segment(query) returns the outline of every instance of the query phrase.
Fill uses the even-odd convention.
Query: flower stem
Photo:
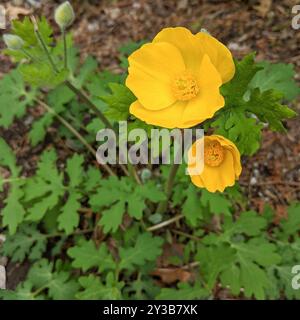
[[[114,130],[113,126],[112,125],[109,121],[104,115],[96,106],[90,99],[83,90],[79,89],[72,84],[69,80],[66,80],[65,83],[71,91],[72,90],[79,98],[79,99],[86,103],[89,108],[93,110],[93,111],[99,118],[104,124],[106,128],[108,128]]]
[[[45,52],[53,70],[54,70],[55,73],[58,73],[59,71],[56,66],[54,62],[46,44],[40,32],[39,31],[37,22],[34,16],[31,16],[31,20],[33,24],[35,33],[42,47]]]
[[[158,224],[153,226],[146,229],[146,231],[150,232],[151,230],[151,232],[157,230],[173,223],[183,218],[185,216],[183,215],[178,215],[168,220],[162,222]]]
[[[171,196],[176,174],[180,166],[179,164],[173,164],[170,170],[169,176],[165,186],[165,192],[167,199],[160,202],[157,208],[156,213],[164,213],[167,208],[168,202]]]
[[[64,68],[67,69],[68,69],[68,60],[67,47],[66,34],[65,29],[62,29],[63,44],[64,46]]]
[[[78,139],[90,152],[94,156],[96,156],[96,151],[86,140],[75,128],[62,117],[58,114],[55,111],[55,110],[42,101],[38,99],[36,99],[37,102],[44,107],[47,111],[55,116],[70,132],[74,134]],[[117,176],[116,175],[107,164],[102,164],[103,169],[113,176]]]
[[[90,99],[83,90],[79,89],[75,86],[68,80],[66,80],[65,83],[81,100],[87,104],[89,108],[93,110],[93,111],[104,124],[106,128],[111,129],[115,131],[111,123]],[[38,25],[36,20],[34,16],[31,16],[31,19],[34,26],[34,30],[37,37],[42,46],[42,47],[45,52],[55,74],[60,73],[54,62],[45,42],[40,33],[38,29]],[[64,43],[65,67],[67,62],[67,48],[65,32],[63,30]],[[122,171],[128,176],[130,175],[126,167],[122,164],[120,164]],[[139,181],[134,174],[134,176],[137,182]],[[108,168],[110,167],[104,165]]]
[[[25,54],[27,58],[31,59],[29,60],[34,60],[34,57],[24,49],[21,49],[21,52]]]

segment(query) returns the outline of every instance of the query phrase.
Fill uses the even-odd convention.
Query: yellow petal
[[[129,74],[126,80],[126,85],[135,95],[144,107],[150,110],[157,110],[162,109],[173,104],[176,100],[172,91],[172,81],[176,75],[184,71],[185,69],[185,65],[182,57],[178,49],[170,43],[151,43],[143,46],[129,57]]]
[[[207,119],[212,118],[216,111],[217,111],[224,106],[225,102],[223,97],[220,93],[219,88],[222,83],[221,77],[207,55],[204,55],[199,70],[196,75],[198,79],[198,85],[200,89],[198,95],[194,98],[189,101],[187,106],[184,112],[182,122],[187,123],[194,121],[200,123]]]
[[[193,184],[200,188],[204,188],[205,186],[200,176],[198,175],[191,175],[190,178],[191,176],[191,180]]]
[[[235,171],[236,179],[240,176],[242,169],[240,155],[240,153],[238,149],[235,144],[231,141],[222,136],[218,135],[214,135],[205,137],[207,139],[214,139],[218,140],[223,147],[231,152],[232,155],[234,160],[234,167]]]
[[[217,135],[212,135],[210,136],[205,136],[204,138],[205,142],[212,141],[217,141],[221,144],[225,151],[224,159],[222,163],[218,166],[212,167],[204,163],[204,168],[202,172],[198,175],[191,175],[191,170],[195,167],[196,163],[195,162],[196,144],[202,141],[203,143],[203,138],[196,141],[192,146],[189,151],[188,156],[188,170],[191,176],[191,180],[196,186],[206,188],[209,192],[214,192],[218,191],[223,192],[226,187],[234,185],[235,181],[239,176],[241,172],[240,155],[239,151],[234,144],[229,140],[221,136]]]
[[[188,29],[181,27],[177,27],[173,28],[166,28],[159,32],[153,40],[153,43],[163,42],[167,42],[172,44],[178,48],[184,60],[187,69],[192,70],[198,70],[203,56],[203,51],[202,51],[200,42],[196,38]]]
[[[137,100],[131,104],[130,109],[130,113],[149,124],[163,127],[171,129],[176,127],[180,127],[182,120],[182,115],[185,107],[187,103],[182,101],[175,102],[172,106],[166,108],[161,110],[149,110],[143,107],[143,105]]]
[[[203,54],[207,54],[210,58],[213,64],[216,68],[220,74],[224,84],[233,78],[235,71],[235,67],[231,52],[230,52],[226,46],[210,35],[204,32],[199,32],[201,33],[197,33],[195,37],[198,39],[201,44],[202,50],[203,50]]]
[[[203,171],[200,175],[203,182],[205,188],[210,192],[214,192],[218,191],[223,192],[226,187],[235,185],[235,180],[234,161],[231,152],[227,150],[225,154],[224,160],[219,167],[212,167],[205,165]]]

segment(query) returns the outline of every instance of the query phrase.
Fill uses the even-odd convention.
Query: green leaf
[[[229,82],[225,84],[221,87],[221,93],[225,96],[226,106],[235,107],[239,107],[241,98],[242,98],[248,89],[248,86],[254,76],[258,71],[262,69],[262,67],[256,64],[254,59],[255,57],[255,53],[251,53],[245,57],[240,61],[235,63],[236,67],[236,71],[233,79]]]
[[[135,243],[134,247],[126,248],[120,248],[119,253],[120,257],[120,261],[119,268],[122,269],[133,269],[137,266],[143,266],[146,262],[151,261],[155,261],[156,258],[161,254],[162,250],[163,239],[159,237],[154,237],[149,233],[146,233],[139,235]]]
[[[288,209],[288,219],[286,220],[282,219],[280,223],[280,227],[281,231],[279,235],[281,240],[282,239],[287,239],[291,236],[296,236],[297,233],[300,229],[300,203],[293,203]]]
[[[65,85],[60,85],[54,89],[50,91],[46,98],[47,104],[53,108],[55,112],[59,114],[63,112],[66,108],[66,104],[71,102],[74,97],[74,93]],[[44,140],[47,130],[52,123],[55,117],[52,113],[47,112],[40,118],[33,123],[31,130],[29,133],[29,137],[32,145],[35,146],[40,142]]]
[[[245,212],[242,212],[239,218],[235,221],[234,221],[230,218],[226,219],[224,225],[225,232],[231,236],[235,234],[239,234],[241,233],[245,234],[249,236],[259,236],[262,232],[262,231],[266,229],[267,225],[267,221],[264,217],[260,216],[254,211],[249,211]]]
[[[27,16],[22,20],[24,21],[17,20],[13,20],[12,23],[12,31],[17,35],[22,38],[25,43],[25,47],[35,46],[39,44],[39,43],[34,31],[34,27],[29,17]],[[40,32],[43,39],[48,45],[52,43],[52,30],[45,17],[40,18],[42,19],[37,18],[37,22],[39,31]]]
[[[24,220],[25,210],[23,206],[20,202],[24,195],[23,191],[21,188],[25,181],[18,177],[21,170],[16,164],[16,160],[15,156],[13,152],[6,142],[0,137],[0,147],[1,151],[0,158],[0,165],[3,166],[8,167],[11,173],[9,181],[11,182],[9,192],[7,197],[4,201],[5,206],[2,210],[2,216],[3,218],[2,222],[3,226],[8,226],[10,234],[14,234],[16,231],[19,224]],[[2,191],[2,186],[6,181],[1,178],[0,183],[0,187]]]
[[[231,215],[230,208],[231,210],[231,205],[230,201],[226,199],[224,195],[220,193],[211,193],[206,190],[202,190],[201,201],[201,203],[205,206],[209,206],[210,210],[211,213],[216,214],[222,214],[230,216]]]
[[[101,187],[97,188],[97,193],[90,196],[90,204],[94,210],[98,210],[101,208],[107,208],[102,211],[102,216],[99,223],[103,226],[103,230],[106,234],[111,231],[115,232],[121,223],[126,209],[126,203],[128,206],[128,215],[137,219],[142,219],[143,211],[146,208],[145,201],[149,200],[154,202],[158,202],[166,197],[159,191],[157,186],[152,181],[142,186],[137,187],[131,178],[125,177],[119,179],[116,177],[109,177],[111,178],[101,181]]]
[[[82,198],[81,194],[80,194],[76,192],[72,192],[74,193],[70,193],[66,202],[60,211],[60,214],[57,219],[59,229],[64,231],[67,235],[73,232],[76,227],[78,226],[79,222],[79,216],[78,211],[81,207],[80,200]]]
[[[281,104],[282,94],[271,90],[265,91],[261,93],[259,89],[255,89],[251,92],[249,102],[248,100],[244,108],[248,111],[256,115],[261,122],[269,123],[271,129],[278,131],[286,131],[282,124],[282,120],[285,119],[294,117],[296,114],[295,112],[286,106]]]
[[[33,123],[32,127],[29,133],[30,143],[31,141],[32,146],[36,146],[36,145],[44,140],[48,127],[49,127],[53,120],[53,115],[49,113],[47,113]]]
[[[124,285],[124,282],[115,283],[113,275],[109,273],[106,278],[106,282],[102,283],[99,278],[92,275],[81,277],[79,279],[79,284],[85,289],[79,293],[75,296],[81,300],[118,300],[122,299],[121,290]]]
[[[83,179],[82,171],[82,167],[84,160],[84,159],[83,155],[74,154],[72,158],[67,159],[66,173],[68,174],[69,180],[69,187],[74,188],[78,186],[82,183]]]
[[[82,197],[81,188],[81,184],[83,184],[83,179],[84,175],[82,174],[83,156],[75,154],[73,157],[67,160],[66,173],[68,176],[68,184],[64,186],[62,174],[57,170],[56,165],[57,156],[54,150],[44,152],[41,156],[36,175],[27,181],[25,187],[25,200],[29,209],[29,213],[25,219],[29,221],[39,221],[44,217],[46,213],[53,210],[56,206],[59,213],[57,220],[59,229],[64,230],[68,234],[72,233],[79,223],[79,216],[78,211],[81,206],[80,201]]]
[[[16,69],[3,77],[0,81],[0,127],[2,126],[6,128],[12,124],[14,118],[20,118],[25,115],[26,109],[34,104],[34,100],[37,94],[37,91],[33,89],[27,89],[20,73]]]
[[[53,271],[53,264],[46,260],[47,259],[43,259],[33,265],[28,274],[27,279],[37,290],[48,289],[48,293],[49,297],[55,300],[69,300],[74,299],[75,293],[78,292],[79,287],[75,280],[70,279],[70,273],[63,271]]]
[[[65,192],[63,188],[62,181],[62,177],[56,168],[56,161],[57,157],[53,149],[43,153],[40,159],[36,176],[28,180],[26,184],[25,194],[26,201],[31,202],[36,199],[36,201],[31,207],[30,212],[27,216],[27,220],[34,221],[38,221],[43,218],[47,211],[53,209],[55,205],[57,205],[60,198]]]
[[[156,298],[158,300],[195,300],[207,298],[209,295],[209,291],[201,286],[198,282],[193,286],[189,285],[191,284],[185,283],[180,283],[177,285],[178,289],[168,288],[162,288],[159,294]]]
[[[35,87],[48,87],[52,88],[57,86],[62,83],[68,78],[69,72],[68,70],[62,70],[57,73],[54,73],[52,68],[49,64],[45,63],[35,62],[37,63],[26,64],[20,65],[18,69],[22,76],[24,81]]]
[[[123,215],[125,211],[125,202],[123,201],[118,201],[117,203],[111,206],[111,208],[102,211],[102,216],[99,223],[102,227],[103,225],[103,231],[104,233],[113,232],[117,231],[118,228],[122,222]]]
[[[256,119],[252,117],[247,115],[245,111],[241,110],[240,111],[228,109],[228,111],[222,112],[218,118],[212,123],[212,127],[217,128],[215,133],[223,136],[235,143],[239,150],[241,154],[252,155],[259,149],[261,138],[261,131],[264,125],[258,123]]]
[[[89,56],[88,56],[80,68],[80,69],[74,83],[76,87],[81,88],[89,78],[96,70],[98,66],[98,64],[96,60],[93,57]]]
[[[33,286],[29,281],[25,281],[25,282],[18,284],[17,288],[14,291],[10,290],[1,290],[0,288],[0,298],[2,298],[4,300],[35,300],[40,298],[38,297],[33,296],[32,292],[33,290]]]
[[[282,93],[287,100],[291,101],[297,97],[300,93],[300,89],[295,80],[295,72],[293,64],[276,63],[276,64],[265,61],[259,63],[259,66],[263,67],[254,77],[250,83],[249,87],[253,89],[255,88],[259,88],[261,92],[267,91],[271,89]]]
[[[68,249],[68,255],[73,259],[72,266],[75,268],[80,268],[84,271],[86,271],[93,267],[97,267],[99,272],[102,272],[106,270],[115,270],[115,263],[109,251],[104,243],[101,244],[99,248],[96,248],[95,243],[91,240],[87,241],[82,239],[77,245],[73,247]]]
[[[127,120],[129,115],[129,108],[132,103],[137,99],[135,97],[132,93],[127,87],[121,84],[115,83],[109,83],[109,87],[112,93],[109,95],[100,96],[102,100],[107,103],[108,107],[107,111],[105,113],[106,116],[116,121]]]
[[[12,262],[23,262],[27,255],[29,260],[36,260],[40,259],[42,255],[46,248],[46,237],[38,231],[36,225],[22,224],[17,234],[13,235],[9,235],[6,240],[0,248],[0,251],[2,255],[10,257]]]
[[[195,227],[197,226],[197,222],[203,218],[203,211],[202,213],[203,207],[201,206],[200,197],[198,191],[191,183],[188,188],[183,192],[186,197],[186,199],[183,204],[182,209],[182,211],[184,215],[187,220],[191,225],[191,226]]]

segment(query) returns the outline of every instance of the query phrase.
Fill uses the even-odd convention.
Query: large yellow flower
[[[188,158],[188,171],[190,174],[192,182],[197,186],[201,188],[206,188],[208,191],[213,192],[219,191],[223,192],[226,187],[235,185],[235,180],[239,178],[242,170],[239,151],[233,142],[219,135],[210,135],[198,140],[193,144],[189,151]],[[193,170],[201,159],[197,159],[196,154],[197,143],[198,144],[204,143],[204,166],[203,171],[196,175]]]
[[[138,118],[148,123],[168,128],[186,128],[191,127],[213,116],[215,112],[224,106],[224,99],[219,90],[220,86],[231,79],[235,72],[235,68],[231,53],[223,44],[205,32],[194,35],[186,28],[178,27],[163,29],[154,39],[151,43],[144,45],[129,56],[129,74],[125,83],[138,99],[130,107],[130,112]]]

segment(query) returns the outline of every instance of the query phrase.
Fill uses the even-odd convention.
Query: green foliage
[[[135,97],[127,87],[121,84],[115,83],[110,83],[109,87],[111,91],[111,95],[102,96],[102,100],[106,102],[108,106],[108,108],[105,114],[110,118],[116,120],[116,121],[127,120],[129,115],[129,107],[136,99]]]
[[[249,85],[250,88],[259,88],[261,92],[267,91],[273,89],[283,94],[285,99],[291,101],[297,97],[300,93],[300,89],[294,79],[295,75],[294,67],[292,64],[276,63],[276,64],[265,61],[257,64],[263,68],[263,69],[256,73]]]
[[[12,262],[30,262],[30,270],[14,291],[0,291],[0,299],[11,299],[210,299],[215,297],[217,287],[227,288],[230,295],[236,298],[275,299],[281,298],[300,299],[300,292],[291,288],[291,267],[300,261],[300,205],[296,202],[289,207],[287,220],[283,220],[277,225],[272,223],[273,212],[270,208],[262,214],[239,209],[247,204],[238,188],[227,188],[225,193],[210,193],[191,184],[181,165],[165,213],[156,212],[158,203],[166,199],[163,190],[170,168],[153,166],[151,170],[142,166],[136,167],[143,183],[139,186],[132,177],[120,176],[119,166],[112,169],[119,176],[108,176],[81,150],[82,146],[67,129],[55,120],[57,115],[63,118],[91,144],[95,143],[95,133],[105,126],[64,82],[68,78],[76,88],[84,90],[96,107],[112,121],[129,120],[128,129],[142,128],[149,132],[152,127],[139,120],[130,118],[129,108],[135,97],[124,84],[127,73],[120,75],[106,70],[99,72],[97,60],[89,56],[81,65],[78,50],[74,48],[71,35],[67,35],[68,61],[69,70],[64,70],[63,59],[64,51],[62,39],[54,40],[52,28],[44,17],[38,21],[38,29],[58,70],[54,72],[30,19],[26,17],[23,21],[13,21],[12,32],[23,39],[25,51],[4,50],[20,65],[0,81],[0,127],[7,129],[15,119],[21,119],[26,113],[27,108],[36,105],[39,99],[46,102],[54,111],[46,112],[33,122],[28,138],[33,147],[44,141],[45,149],[37,152],[37,168],[28,178],[9,145],[0,137],[0,173],[5,177],[0,179],[1,199],[1,233],[7,231],[6,240],[0,247],[0,254],[9,257]],[[251,155],[259,149],[262,130],[267,124],[272,130],[284,131],[284,119],[292,118],[296,113],[281,103],[298,97],[299,89],[294,80],[295,73],[291,65],[263,63],[255,63],[253,53],[236,63],[236,76],[220,88],[227,104],[206,125],[235,143],[243,155]],[[154,279],[153,275],[174,267],[180,271],[189,272],[191,276],[187,283],[180,277],[166,286],[164,278]],[[121,67],[127,68],[129,55],[146,42],[125,44],[120,50]],[[45,139],[46,133],[53,135],[54,129],[66,145],[56,150],[48,145],[49,139]],[[148,229],[148,226],[179,216],[176,222]],[[50,143],[55,144],[56,140],[51,138]]]
[[[8,182],[12,182],[10,185],[10,189],[7,197],[4,201],[5,206],[2,212],[2,223],[4,227],[8,226],[10,234],[14,234],[17,230],[17,226],[21,223],[23,219],[25,214],[25,210],[20,202],[24,194],[20,188],[24,183],[23,179],[19,179],[19,175],[21,170],[17,165],[15,156],[10,148],[2,138],[0,138],[0,151],[1,149],[0,158],[0,162],[1,166],[8,167],[10,171],[10,179],[7,181],[1,178],[0,185],[1,191],[4,183]]]
[[[67,161],[66,169],[66,173],[69,179],[69,183],[64,186],[62,174],[57,170],[56,165],[57,156],[53,150],[50,150],[43,153],[40,160],[36,176],[28,180],[26,184],[25,197],[25,201],[30,209],[30,213],[26,216],[26,220],[31,221],[40,221],[48,211],[60,205],[60,209],[57,208],[59,215],[57,219],[59,229],[65,231],[67,235],[72,232],[78,225],[79,219],[78,211],[81,206],[80,202],[81,196],[80,186],[83,181],[83,177],[81,173],[83,160],[83,157],[79,155],[75,155]],[[62,201],[62,197],[66,196],[66,191],[68,195],[67,200]]]
[[[171,288],[163,288],[159,294],[156,298],[158,300],[194,300],[207,298],[209,295],[209,291],[201,286],[198,282],[193,286],[192,286],[187,283],[179,283],[177,287],[179,287],[177,289]]]
[[[186,189],[181,186],[181,188],[176,189],[175,195],[179,202],[183,201],[182,212],[187,220],[187,221],[192,227],[196,227],[198,225],[199,221],[203,221],[206,217],[208,213],[221,214],[228,215],[232,215],[230,210],[232,206],[229,200],[223,194],[219,193],[211,193],[205,190],[200,191],[195,186],[190,184]]]
[[[140,266],[140,267],[144,266],[147,261],[154,261],[161,253],[161,247],[163,243],[162,238],[156,237],[152,237],[150,233],[146,233],[139,235],[134,246],[129,248],[120,248],[120,260],[119,269],[134,269],[134,267]]]
[[[32,106],[37,95],[37,91],[33,89],[27,90],[26,85],[18,71],[14,70],[8,74],[3,77],[0,81],[0,127],[6,128],[11,125],[15,118],[21,118],[26,113],[26,108]]]
[[[68,255],[75,260],[71,264],[75,268],[81,268],[84,272],[93,267],[97,267],[99,272],[107,270],[115,270],[115,263],[105,244],[101,244],[99,248],[96,248],[95,244],[91,241],[81,240],[78,245],[73,247],[68,250]]]
[[[19,230],[17,234],[8,236],[1,249],[0,246],[0,252],[2,255],[11,257],[11,261],[16,262],[22,262],[26,257],[30,260],[37,260],[41,258],[46,248],[46,239],[45,235],[41,234],[38,229],[36,225],[23,224]]]
[[[226,137],[236,144],[241,154],[252,155],[257,151],[260,145],[261,136],[261,132],[264,123],[267,123],[272,130],[280,131],[284,131],[283,120],[294,117],[296,113],[282,103],[283,95],[290,99],[296,96],[299,91],[293,79],[294,73],[289,65],[285,67],[278,65],[271,66],[265,63],[257,64],[254,60],[255,54],[250,54],[241,61],[236,63],[236,73],[232,80],[221,87],[221,91],[225,98],[225,107],[220,110],[216,118],[210,125],[216,129],[215,132]],[[274,77],[267,81],[266,80],[268,73],[274,71]],[[284,70],[289,71],[286,73],[280,72]]]
[[[42,259],[34,264],[30,270],[27,277],[26,281],[21,284],[17,287],[16,291],[0,291],[0,297],[9,300],[26,300],[43,299],[45,298],[44,294],[47,289],[47,295],[50,299],[57,300],[70,300],[74,299],[75,293],[78,292],[79,286],[75,280],[70,279],[70,275],[68,272],[60,270],[53,270],[53,263],[49,263],[46,259]]]
[[[121,290],[124,284],[122,282],[118,283],[114,280],[114,277],[112,273],[109,273],[106,278],[105,282],[101,282],[100,279],[92,275],[87,276],[79,278],[79,284],[85,289],[78,293],[76,297],[81,300],[100,300],[98,299],[107,300],[118,300],[122,298],[121,294]]]
[[[277,131],[286,131],[282,123],[282,119],[293,118],[296,114],[295,112],[286,106],[281,104],[282,94],[272,90],[265,91],[261,93],[259,89],[256,88],[251,92],[250,99],[245,105],[245,109],[250,112],[256,115],[260,121],[265,123],[269,123],[270,128]]]
[[[120,179],[116,177],[110,177],[110,178],[102,181],[100,186],[95,194],[90,196],[90,206],[96,211],[102,208],[102,217],[99,222],[105,233],[116,231],[122,222],[124,213],[127,211],[130,216],[136,219],[141,219],[146,205],[145,200],[149,200],[155,203],[164,199],[164,195],[157,188],[152,181],[137,188],[133,181],[127,177],[123,177]]]
[[[200,263],[201,268],[201,273],[209,287],[212,288],[219,279],[222,285],[229,288],[233,295],[239,295],[243,292],[246,297],[254,297],[258,299],[264,299],[267,297],[276,298],[281,287],[287,291],[287,296],[292,297],[298,293],[291,290],[291,268],[296,262],[299,257],[299,247],[296,243],[291,246],[289,242],[288,236],[300,230],[299,215],[299,204],[290,207],[289,212],[292,218],[294,215],[294,222],[299,221],[291,227],[285,227],[287,222],[283,220],[278,230],[274,229],[274,236],[270,242],[268,231],[268,221],[264,216],[260,216],[252,211],[242,213],[240,217],[235,221],[229,217],[225,218],[221,233],[215,234],[210,234],[204,237],[201,244],[199,244],[197,258]]]
[[[257,122],[255,118],[248,114],[242,111],[237,111],[228,109],[228,111],[222,112],[220,116],[213,122],[213,126],[218,128],[217,131],[218,134],[226,137],[230,140],[234,142],[237,146],[241,154],[245,154],[250,155],[254,154],[258,149],[260,145],[261,137],[261,132],[263,125]]]

